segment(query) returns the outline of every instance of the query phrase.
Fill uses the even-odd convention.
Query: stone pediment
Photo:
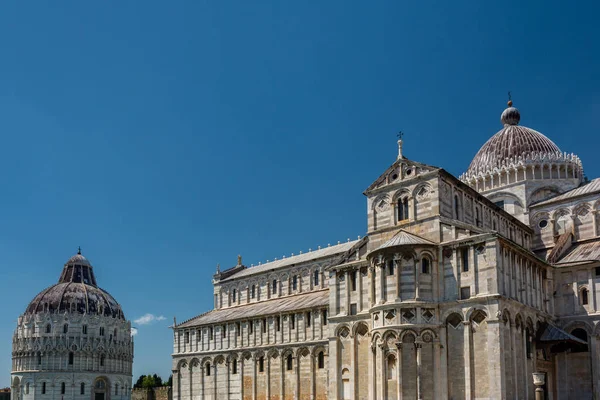
[[[365,190],[364,194],[367,195],[373,191],[380,188],[413,179],[425,173],[440,170],[440,168],[416,162],[405,158],[402,158],[397,160]]]

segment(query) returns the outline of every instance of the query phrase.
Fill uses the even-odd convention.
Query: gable
[[[414,179],[426,173],[439,170],[440,168],[416,162],[403,157],[403,158],[398,159],[364,191],[364,195],[369,195],[372,191],[389,185]]]

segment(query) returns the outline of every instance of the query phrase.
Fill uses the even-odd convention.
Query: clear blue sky
[[[218,262],[224,268],[235,264],[238,252],[248,265],[366,233],[366,203],[362,192],[396,157],[396,131],[405,131],[405,153],[409,158],[442,167],[457,175],[464,171],[478,148],[501,127],[499,118],[511,89],[523,124],[545,133],[563,150],[580,154],[589,178],[599,176],[600,57],[597,2],[535,1],[524,6],[514,2],[426,2],[291,1],[64,2],[3,2],[0,9],[0,191],[0,301],[0,386],[9,385],[11,338],[16,320],[36,293],[57,280],[64,262],[80,247],[94,265],[100,285],[112,293],[133,321],[148,313],[167,319],[137,326],[134,375],[156,372],[166,378],[171,368],[172,334],[167,328],[175,315],[180,321],[212,308],[211,276]]]

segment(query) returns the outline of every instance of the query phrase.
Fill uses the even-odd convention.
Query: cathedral
[[[24,314],[19,317],[12,344],[11,400],[131,400],[133,345],[130,322],[126,320],[121,307],[110,294],[98,286],[91,263],[79,252],[66,262],[57,284],[50,286],[38,294],[27,307]]]
[[[405,158],[400,139],[397,159],[363,192],[367,199],[367,236],[246,267],[239,256],[237,264],[213,275],[214,309],[173,326],[174,344],[172,360],[174,400],[325,400],[552,399],[600,399],[599,338],[600,280],[600,179],[586,180],[580,158],[562,151],[545,135],[520,124],[520,113],[510,102],[501,115],[502,128],[482,146],[463,175],[457,178],[445,170]]]

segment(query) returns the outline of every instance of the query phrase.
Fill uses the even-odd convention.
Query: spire
[[[81,248],[82,247],[78,246],[78,250],[77,254],[80,255],[81,255]]]

